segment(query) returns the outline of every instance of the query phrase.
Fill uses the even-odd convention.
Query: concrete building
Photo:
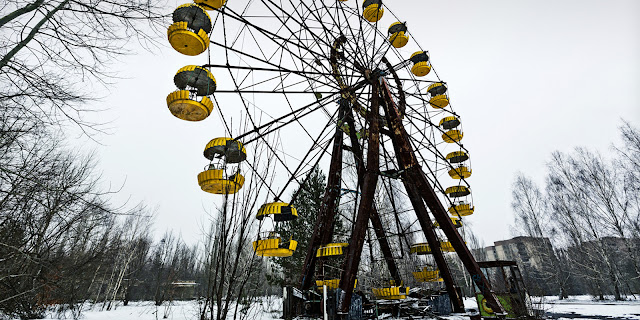
[[[474,256],[479,261],[513,260],[517,262],[524,276],[526,281],[530,283],[544,273],[543,268],[550,266],[546,263],[553,253],[553,249],[548,238],[540,238],[534,237],[520,236],[508,240],[496,241],[493,246],[489,246],[481,249],[474,250]]]

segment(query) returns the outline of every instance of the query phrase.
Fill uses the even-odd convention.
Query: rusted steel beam
[[[300,278],[300,289],[307,290],[311,285],[317,261],[316,254],[317,249],[323,245],[331,242],[333,231],[333,223],[335,218],[341,183],[343,132],[341,128],[337,125],[333,140],[333,144],[330,163],[330,168],[327,177],[327,185],[319,211],[312,235]],[[340,105],[339,116],[340,119],[344,118],[346,108],[348,108],[348,102],[342,101]]]
[[[349,254],[345,257],[342,274],[339,286],[342,291],[338,304],[338,312],[343,317],[348,314],[357,273],[360,262],[363,244],[367,229],[378,179],[379,167],[379,149],[380,145],[379,134],[379,107],[378,86],[376,82],[372,84],[371,106],[368,116],[369,130],[367,160],[366,168],[362,183],[362,192],[354,228],[349,245]]]
[[[425,235],[426,239],[439,271],[440,276],[444,279],[446,289],[454,308],[454,312],[464,312],[464,305],[462,299],[455,288],[455,284],[449,268],[440,247],[440,243],[436,235],[426,207],[421,197],[419,192],[414,185],[410,183],[409,179],[404,172],[402,179],[409,198],[411,202],[423,231]]]
[[[381,90],[384,102],[385,113],[392,132],[392,141],[401,170],[405,170],[405,176],[409,181],[419,192],[424,201],[450,242],[477,286],[485,297],[489,306],[499,314],[504,314],[504,309],[491,289],[489,283],[458,232],[457,231],[447,213],[418,163],[413,148],[410,143],[409,137],[401,122],[401,116],[393,100],[386,82],[382,79],[382,86]]]
[[[383,228],[382,222],[376,207],[372,204],[371,214],[370,219],[379,244],[392,279],[397,283],[401,283],[402,280],[393,256],[390,245]],[[349,136],[351,143],[351,151],[354,157],[357,171],[358,173],[358,182],[360,187],[363,188],[361,183],[363,180],[365,171],[362,148],[355,133],[355,123],[352,111],[348,111],[345,117],[345,121],[349,127]]]

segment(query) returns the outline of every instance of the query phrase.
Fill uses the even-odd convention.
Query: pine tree
[[[303,185],[296,190],[293,194],[297,194],[295,201],[292,205],[297,209],[298,214],[298,218],[287,223],[282,223],[277,226],[276,230],[284,238],[292,237],[292,239],[298,241],[297,249],[291,257],[276,258],[272,260],[273,266],[275,272],[267,279],[272,283],[280,286],[289,285],[298,285],[299,278],[309,245],[310,237],[317,219],[317,215],[322,201],[326,184],[326,177],[321,170],[315,167],[309,174]]]

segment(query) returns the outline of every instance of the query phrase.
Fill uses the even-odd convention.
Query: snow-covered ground
[[[196,301],[175,301],[170,303],[166,303],[161,306],[156,306],[154,302],[148,301],[142,302],[130,302],[126,307],[119,303],[111,311],[102,310],[102,304],[93,305],[89,304],[85,305],[80,320],[160,320],[164,319],[173,320],[196,320],[200,319],[200,311],[203,307]],[[282,314],[282,298],[275,298],[264,299],[259,303],[254,304],[251,308],[238,316],[236,320],[272,320],[279,319]],[[68,320],[73,319],[72,314],[59,315],[54,312],[50,312],[45,319]],[[233,313],[234,309],[232,305],[230,313],[229,319],[233,319]]]
[[[549,319],[556,319],[565,320],[574,319],[587,320],[591,319],[622,320],[640,320],[640,300],[615,301],[611,300],[603,301],[595,301],[589,296],[574,296],[561,301],[554,297],[546,297],[542,299],[536,299],[538,306],[545,310]],[[112,319],[121,320],[158,320],[162,319],[179,320],[199,320],[199,311],[201,307],[197,301],[181,301],[157,307],[153,302],[131,302],[127,307],[120,304],[110,311],[100,311],[102,305],[85,305],[85,310],[82,314],[82,320],[108,320]],[[281,315],[282,300],[278,298],[265,299],[260,303],[255,304],[247,313],[243,320],[277,320]],[[61,316],[51,313],[45,319],[72,319],[71,315]],[[475,299],[465,299],[465,306],[469,309],[476,309]],[[450,320],[460,320],[469,318],[458,315],[443,317]]]
[[[545,297],[540,305],[546,312],[550,316],[554,319],[622,319],[629,319],[640,320],[640,300],[633,297],[628,297],[626,301],[616,301],[609,297],[608,300],[602,301],[595,300],[590,296],[586,295],[584,296],[572,296],[568,299],[560,300],[556,297]]]

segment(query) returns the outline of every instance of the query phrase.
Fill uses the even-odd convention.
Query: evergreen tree
[[[310,173],[303,185],[296,190],[293,194],[297,194],[295,201],[292,205],[297,209],[298,214],[298,218],[286,223],[281,223],[276,227],[276,231],[280,233],[283,238],[287,238],[292,237],[292,239],[298,241],[297,249],[291,257],[275,258],[272,260],[274,272],[267,279],[272,283],[280,286],[289,285],[298,285],[299,278],[309,245],[310,239],[312,234],[324,193],[326,184],[326,178],[323,172],[319,169],[316,166]]]

